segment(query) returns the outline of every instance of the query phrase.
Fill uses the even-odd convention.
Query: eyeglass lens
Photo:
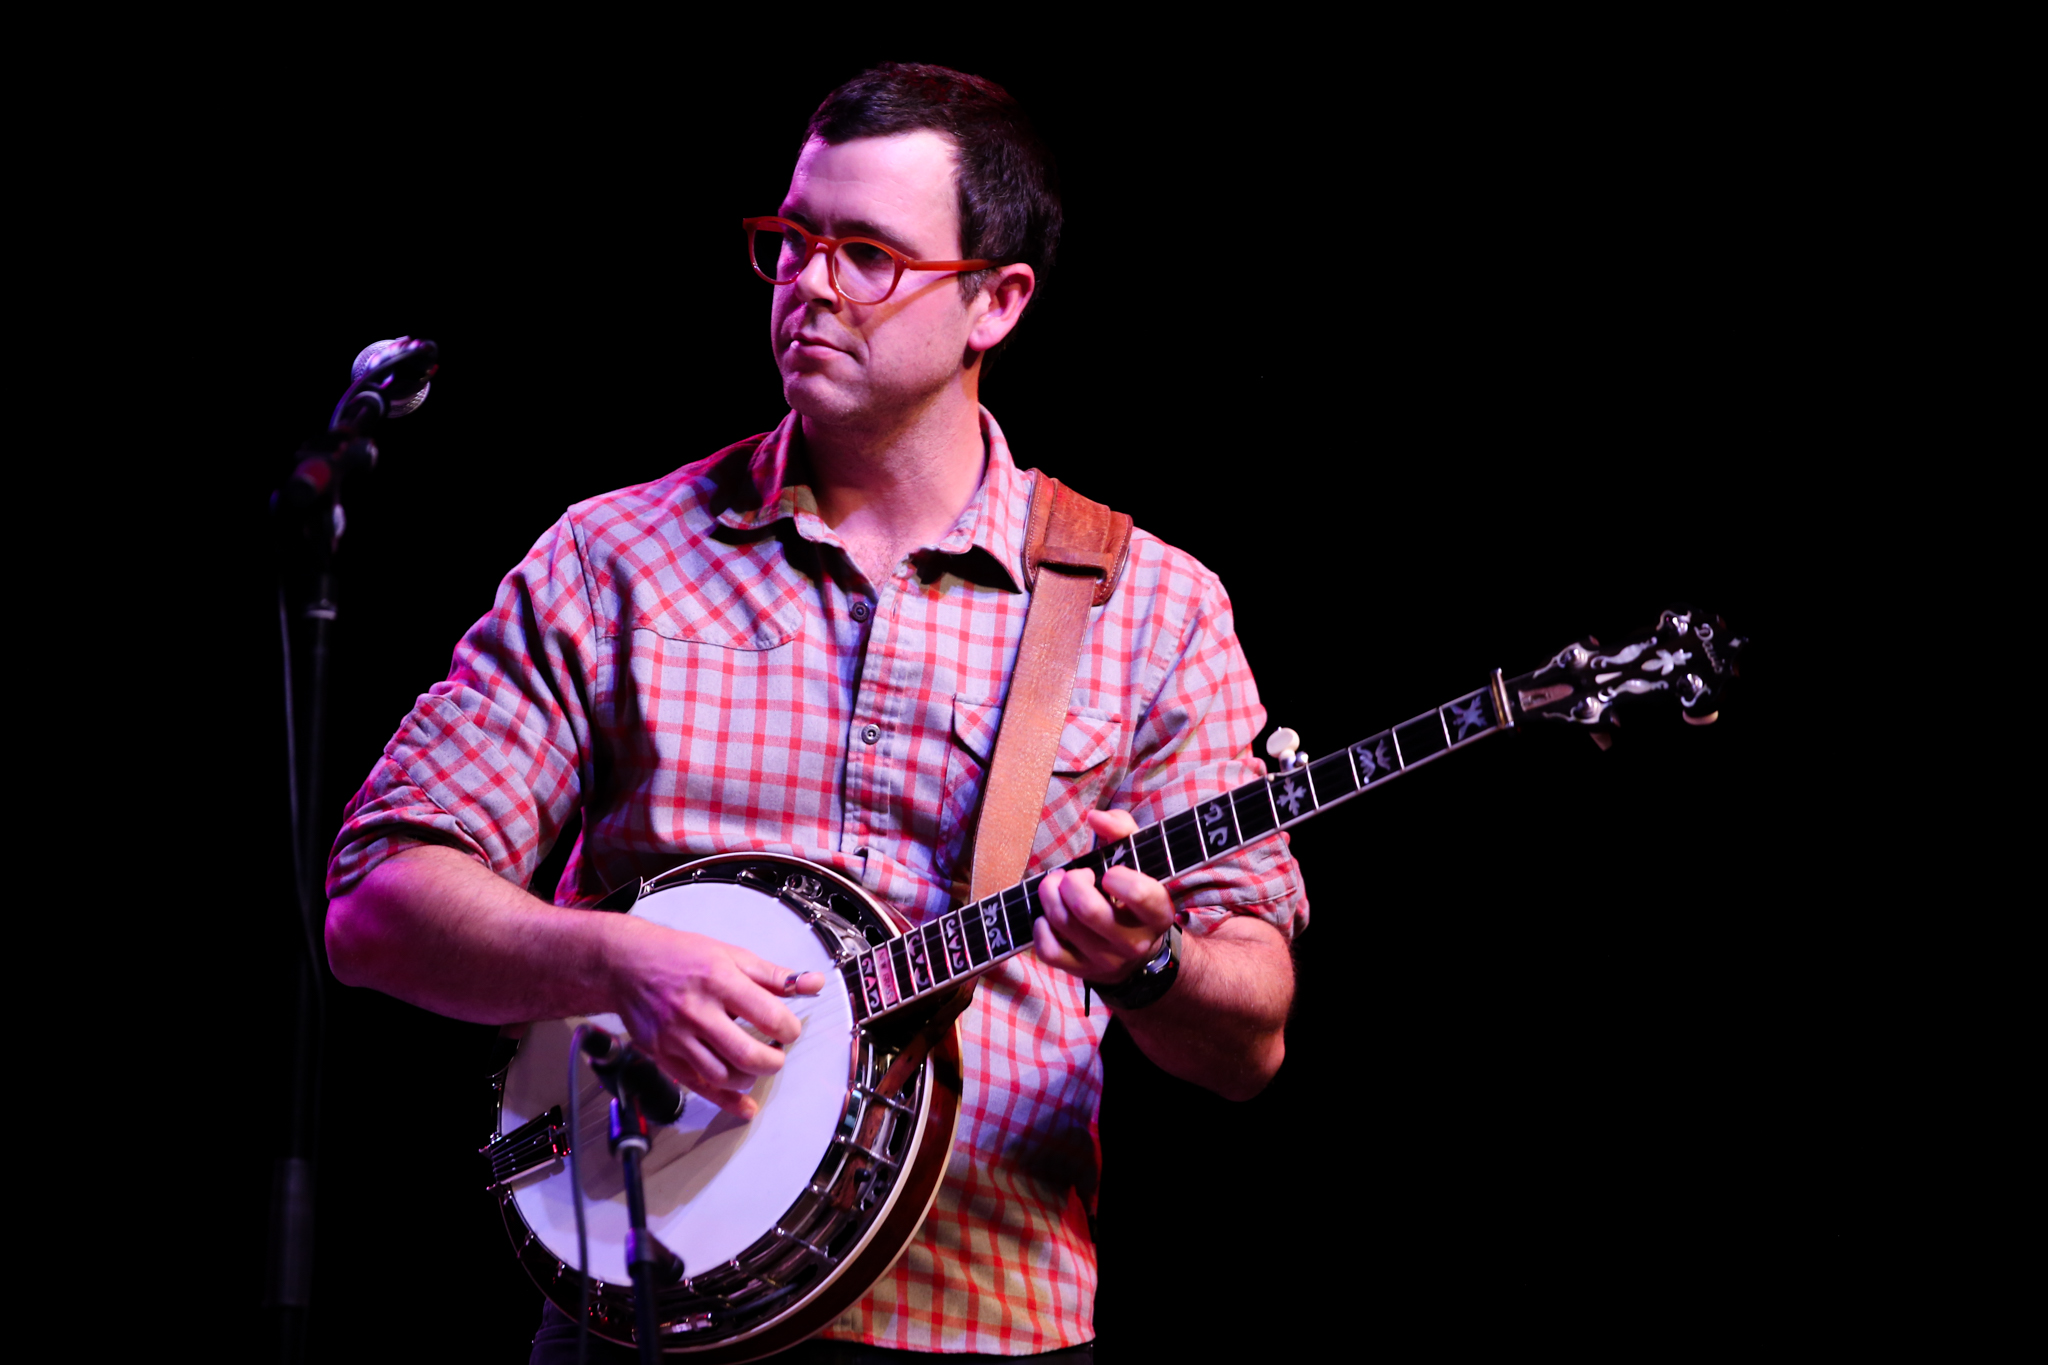
[[[839,290],[853,302],[878,302],[888,294],[896,279],[895,261],[886,252],[865,242],[849,242],[836,249],[834,262]],[[756,228],[752,234],[753,259],[760,272],[775,283],[788,284],[795,280],[805,264],[806,245],[802,236],[792,229]]]

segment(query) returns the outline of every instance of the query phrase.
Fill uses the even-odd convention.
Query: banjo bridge
[[[557,1105],[509,1133],[502,1135],[478,1150],[486,1165],[486,1190],[508,1185],[524,1176],[556,1165],[571,1149],[562,1107]]]

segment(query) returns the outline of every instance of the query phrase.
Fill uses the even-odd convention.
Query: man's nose
[[[828,250],[820,249],[814,253],[799,274],[793,286],[799,299],[806,302],[814,298],[823,300],[836,310],[840,301],[832,284]]]

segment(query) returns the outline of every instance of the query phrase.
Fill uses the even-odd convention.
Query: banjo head
[[[737,1119],[692,1093],[676,1123],[658,1129],[642,1165],[649,1229],[684,1261],[686,1280],[660,1295],[661,1347],[737,1362],[780,1349],[820,1328],[867,1288],[920,1222],[935,1193],[958,1107],[956,1034],[945,1032],[954,1086],[934,1085],[928,1062],[890,1104],[872,1093],[896,1053],[857,1026],[839,962],[849,953],[898,935],[904,926],[895,912],[828,868],[776,855],[748,854],[701,859],[646,883],[630,913],[746,948],[790,969],[821,972],[826,984],[818,996],[784,1000],[804,1026],[779,1072],[759,1079],[750,1091],[761,1110],[752,1120]],[[567,1132],[570,1043],[578,1018],[534,1024],[498,1078],[498,1128],[482,1152],[517,1254],[544,1293],[573,1319],[582,1307],[568,1149],[580,1146],[594,1332],[630,1345],[634,1319],[623,1246],[628,1220],[621,1166],[606,1148],[609,1097],[587,1066],[577,1066],[577,1133]],[[617,1015],[597,1015],[588,1022],[623,1034]]]

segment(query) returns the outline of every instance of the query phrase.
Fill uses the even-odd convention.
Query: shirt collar
[[[1022,558],[1028,513],[1028,483],[1014,464],[1004,436],[992,415],[983,407],[977,410],[987,453],[984,476],[972,499],[946,535],[928,548],[943,554],[961,555],[979,547],[1003,567],[1018,591],[1023,589]],[[835,533],[820,518],[812,489],[804,482],[789,482],[800,424],[793,411],[754,448],[746,469],[757,503],[751,508],[728,506],[717,514],[718,522],[736,530],[759,531],[783,519],[793,519],[796,532],[809,541],[845,548]]]

